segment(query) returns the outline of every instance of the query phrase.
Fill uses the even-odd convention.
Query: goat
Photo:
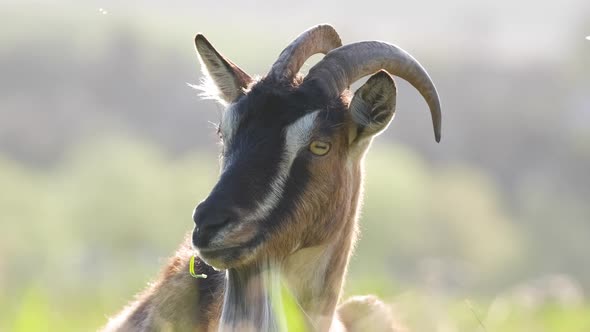
[[[376,41],[359,42],[343,46],[337,32],[330,25],[318,25],[304,32],[286,47],[265,77],[255,80],[217,51],[202,34],[196,36],[195,43],[203,71],[217,90],[210,95],[226,106],[217,131],[222,143],[220,177],[208,197],[194,209],[195,228],[163,271],[159,279],[106,326],[105,331],[274,331],[288,329],[282,301],[290,295],[303,314],[306,329],[316,331],[394,331],[393,322],[385,305],[374,296],[354,297],[338,306],[348,264],[358,233],[357,221],[362,194],[363,158],[374,137],[387,128],[395,113],[396,87],[391,74],[405,79],[417,89],[429,105],[436,141],[440,141],[441,115],[438,93],[426,70],[410,55],[395,45]],[[304,62],[318,52],[326,55],[304,77],[298,73]],[[195,279],[189,273],[189,260],[196,253],[198,257],[195,262],[196,273],[206,274],[207,279]],[[347,89],[354,81],[371,74],[369,80],[352,95]]]

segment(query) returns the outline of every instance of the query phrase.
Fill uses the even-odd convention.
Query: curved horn
[[[315,83],[320,89],[331,97],[337,97],[349,86],[362,77],[376,72],[383,69],[393,75],[403,78],[418,90],[429,106],[431,114],[436,142],[440,142],[441,132],[441,109],[439,97],[435,86],[428,74],[418,61],[405,51],[398,47],[389,43],[374,41],[364,41],[343,46],[330,52],[317,64],[311,68],[303,84]]]
[[[301,34],[283,50],[276,61],[270,69],[269,75],[275,79],[280,80],[292,80],[307,59],[313,55],[319,53],[325,54],[334,49],[340,47],[342,43],[339,36],[335,30],[331,25],[324,24],[312,27]]]

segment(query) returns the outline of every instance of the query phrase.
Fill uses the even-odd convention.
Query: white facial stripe
[[[229,144],[236,130],[239,123],[238,115],[234,107],[235,104],[232,104],[227,107],[227,109],[223,112],[220,126],[220,130],[224,140],[225,144]]]
[[[219,130],[223,138],[223,144],[226,146],[230,144],[232,139],[236,132],[239,125],[239,117],[235,109],[235,104],[230,104],[222,114],[222,117],[220,125]],[[221,159],[221,169],[222,171],[232,164],[233,160],[227,156]]]
[[[270,190],[250,218],[255,220],[259,220],[269,215],[272,209],[277,206],[282,196],[286,182],[292,166],[293,162],[301,148],[306,147],[310,140],[314,127],[315,121],[320,110],[311,112],[300,118],[285,129],[285,147],[281,161],[279,165],[276,177],[271,181]]]

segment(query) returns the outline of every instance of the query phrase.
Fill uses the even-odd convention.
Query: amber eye
[[[328,153],[330,149],[331,145],[330,143],[322,141],[312,141],[309,147],[309,150],[314,154],[320,156],[322,156]]]

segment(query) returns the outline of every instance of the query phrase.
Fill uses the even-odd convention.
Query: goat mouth
[[[225,246],[227,247],[219,246],[195,247],[196,253],[200,258],[208,264],[217,269],[224,269],[240,265],[250,260],[255,254],[259,245],[263,240],[263,236],[258,236],[248,241],[237,245]]]
[[[214,257],[223,256],[232,252],[233,251],[239,250],[243,247],[239,246],[232,246],[230,247],[224,247],[202,248],[198,248],[196,249],[199,256]]]
[[[236,265],[239,265],[239,263],[244,254],[245,254],[244,247],[240,246],[233,246],[229,247],[202,248],[196,248],[196,252],[199,257],[207,264],[211,266],[217,270],[224,270]]]

